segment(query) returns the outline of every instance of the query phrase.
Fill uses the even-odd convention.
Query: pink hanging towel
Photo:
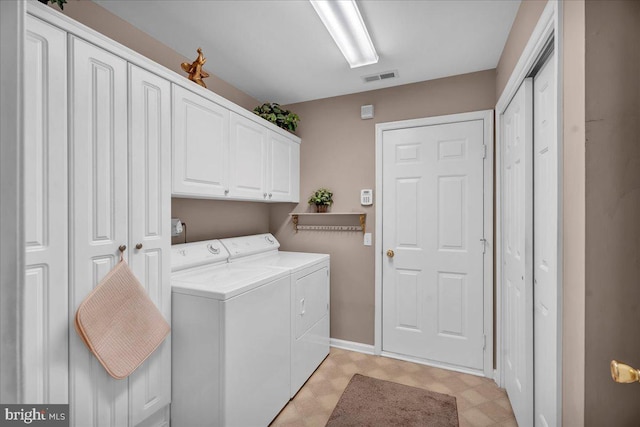
[[[144,362],[163,341],[171,330],[169,325],[132,272],[125,261],[121,260],[83,301],[76,312],[75,323],[76,330],[89,349],[113,378],[122,379],[127,377]]]

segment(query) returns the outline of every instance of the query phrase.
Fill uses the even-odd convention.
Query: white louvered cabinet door
[[[133,272],[168,322],[171,318],[170,262],[169,257],[170,249],[171,171],[170,82],[130,64],[129,69],[129,184],[130,191],[129,204],[129,262]],[[170,403],[171,391],[171,345],[169,337],[158,348],[130,377],[130,409],[131,425],[136,426]]]
[[[70,269],[70,317],[72,320],[80,303],[116,264],[120,257],[119,246],[128,244],[127,127],[127,65],[126,61],[80,39],[71,36],[69,40],[70,66],[69,82],[70,88],[70,192],[71,256]],[[70,424],[79,427],[119,427],[128,425],[128,380],[116,380],[110,377],[81,340],[70,321]]]

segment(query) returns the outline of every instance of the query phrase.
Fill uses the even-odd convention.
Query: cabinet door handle
[[[228,195],[229,191],[227,188],[224,192],[225,195]]]
[[[266,198],[267,197],[267,193],[263,193],[263,197]]]
[[[272,198],[272,193],[269,193],[268,197],[271,198]]]
[[[138,250],[142,249],[143,245],[142,243],[137,243],[135,247]]]

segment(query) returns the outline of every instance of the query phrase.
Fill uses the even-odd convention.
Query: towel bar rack
[[[300,230],[333,231],[360,231],[364,234],[366,230],[366,213],[362,212],[332,212],[330,213],[290,213],[294,229],[296,233]],[[299,224],[300,217],[312,217],[328,219],[332,219],[340,216],[358,216],[359,222],[360,225],[347,225],[339,224],[335,225],[331,224]]]

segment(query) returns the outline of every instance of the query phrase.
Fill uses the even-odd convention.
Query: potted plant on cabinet
[[[63,5],[68,2],[67,1],[67,0],[38,0],[39,2],[44,4],[53,3],[57,4],[60,8],[62,11],[64,7]]]
[[[278,103],[265,103],[260,106],[255,107],[253,111],[257,115],[275,124],[279,127],[294,133],[300,120],[298,115],[290,111],[283,108]]]
[[[310,197],[308,201],[308,205],[315,205],[317,213],[323,213],[327,212],[328,207],[333,203],[332,197],[333,193],[329,190],[325,188],[320,188],[313,193]]]

